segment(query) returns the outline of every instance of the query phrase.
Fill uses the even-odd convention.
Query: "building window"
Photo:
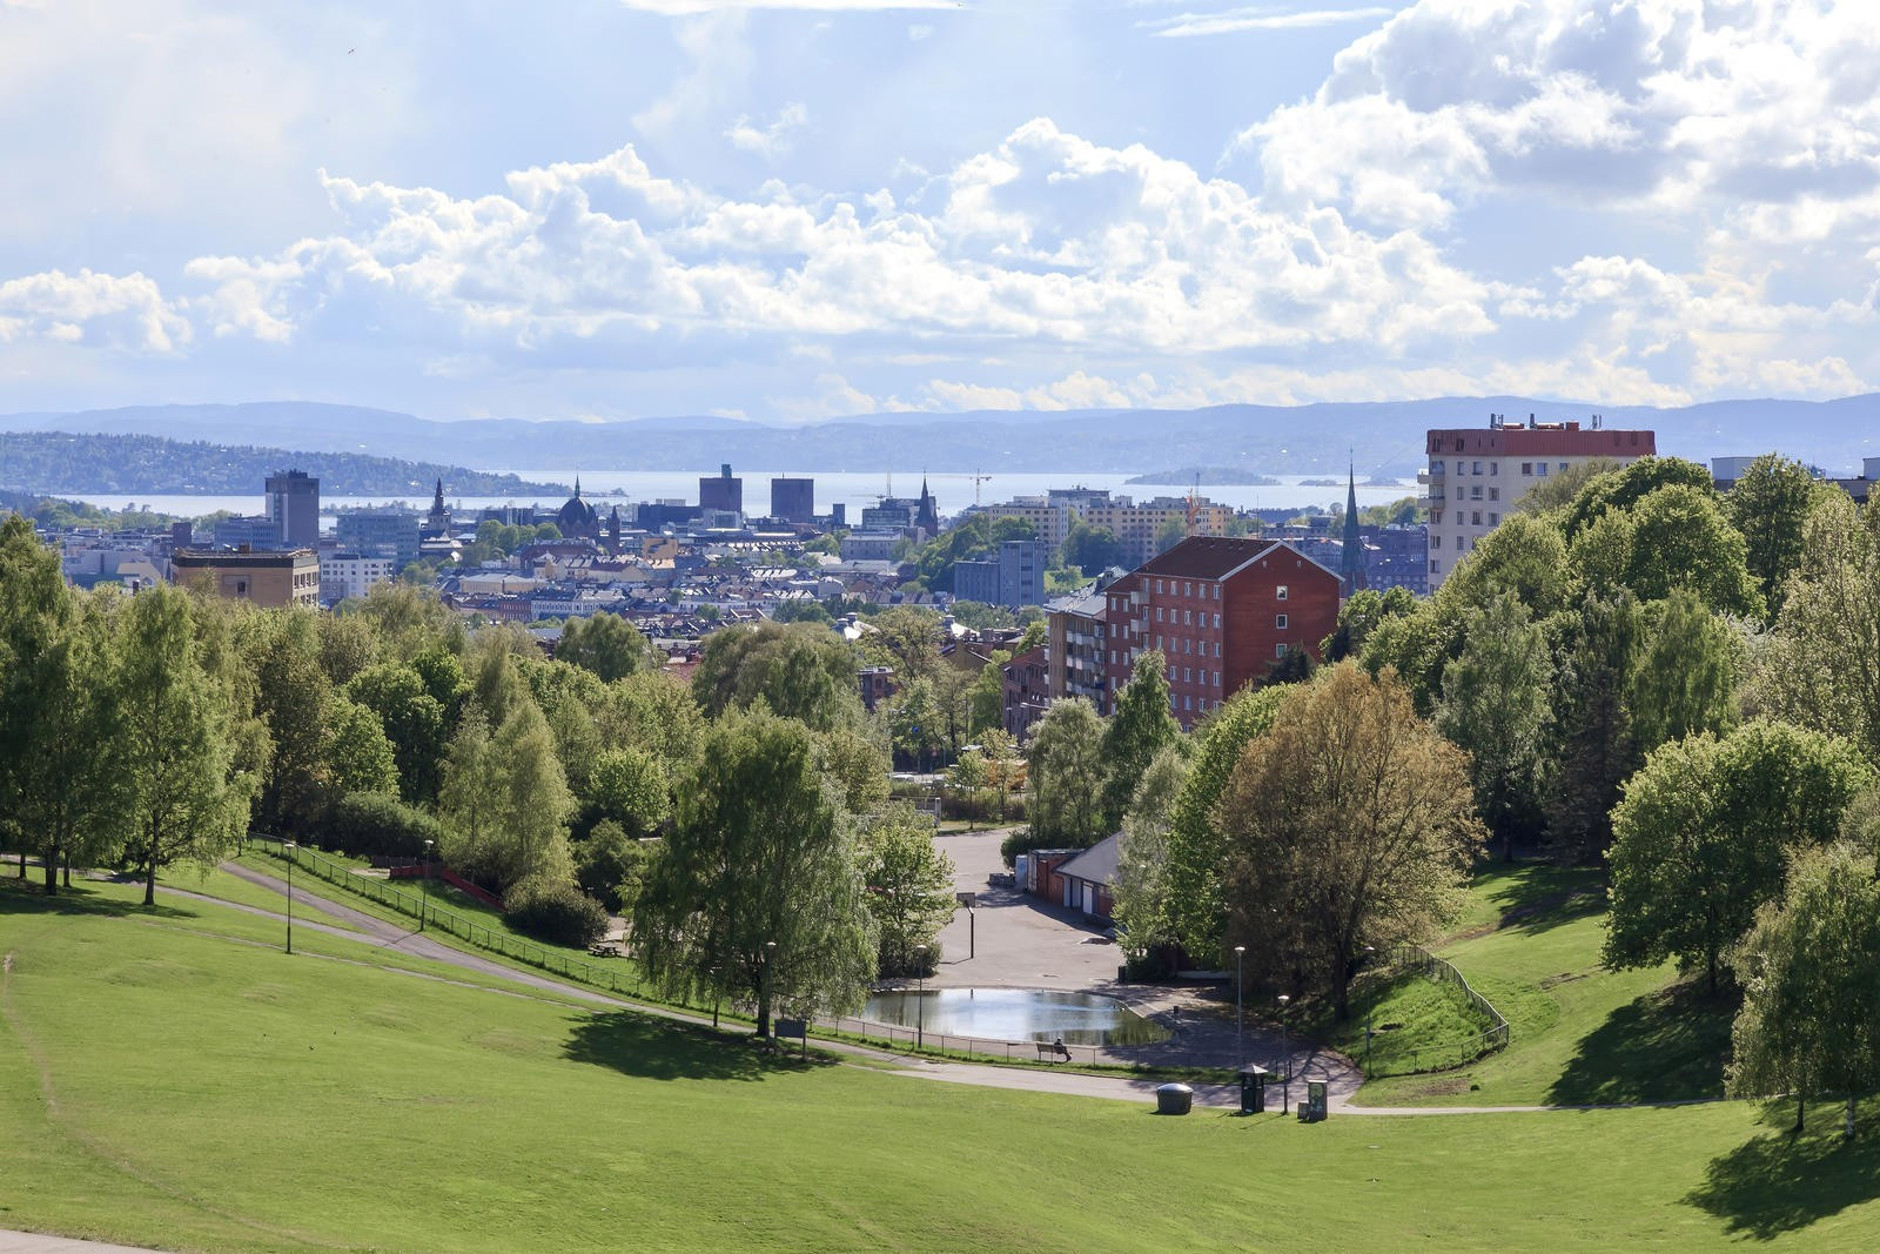
[[[1275,653],[1274,655],[1276,660],[1283,659],[1287,654],[1289,647],[1286,643],[1280,643],[1275,646]]]
[[[1221,645],[1218,640],[1213,643],[1213,656],[1218,660],[1221,656]]]
[[[1155,607],[1155,621],[1159,623],[1163,621],[1163,608],[1159,605]]]
[[[1482,462],[1478,460],[1472,463],[1472,469],[1471,474],[1479,476],[1483,473],[1482,466]]]
[[[1435,559],[1431,559],[1430,564],[1430,574],[1437,574],[1441,573],[1441,565],[1439,560]]]
[[[1499,463],[1492,460],[1489,465],[1489,472],[1490,476],[1499,476]]]
[[[1184,589],[1183,596],[1191,597],[1194,595],[1192,582],[1184,582]]]
[[[1435,459],[1430,462],[1429,472],[1432,476],[1445,474],[1444,463],[1442,459]]]
[[[1537,477],[1546,477],[1548,474],[1548,466],[1546,462],[1537,463],[1536,470]]]
[[[1499,525],[1499,514],[1491,512],[1488,516],[1490,526],[1494,527]]]
[[[1288,585],[1277,585],[1276,592],[1276,600],[1284,601],[1288,599]]]
[[[1470,491],[1471,499],[1480,500],[1482,497],[1482,486],[1478,484],[1472,485]]]
[[[1288,628],[1288,616],[1282,613],[1275,616],[1275,630],[1284,630]]]
[[[1523,477],[1531,477],[1533,473],[1533,463],[1529,462],[1521,463],[1521,468],[1520,472]]]
[[[1164,581],[1158,577],[1155,584],[1157,593],[1162,593],[1164,590]]]
[[[1488,492],[1488,499],[1492,501],[1499,501],[1499,488],[1491,486]]]
[[[1465,548],[1464,537],[1459,534],[1454,537],[1456,550],[1461,550]]]
[[[1482,525],[1482,515],[1480,511],[1473,511],[1471,517],[1471,525],[1476,526]]]
[[[1183,683],[1192,683],[1192,668],[1183,668]]]
[[[1221,617],[1219,613],[1215,613],[1213,616],[1212,627],[1218,630],[1221,626]]]
[[[1193,626],[1193,612],[1190,610],[1183,610],[1183,624],[1189,626]]]

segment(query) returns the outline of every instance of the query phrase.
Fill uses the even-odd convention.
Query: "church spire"
[[[1348,490],[1342,538],[1341,595],[1348,597],[1367,587],[1365,552],[1359,526],[1355,488],[1355,463],[1348,463]]]

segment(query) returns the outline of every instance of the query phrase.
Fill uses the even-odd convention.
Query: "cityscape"
[[[0,141],[10,181],[0,238],[0,1254],[226,1251],[761,1251],[1869,1250],[1880,1246],[1880,353],[1870,333],[1880,286],[1880,11],[1838,0],[1458,0],[1021,4],[989,0],[581,0],[549,8],[25,1],[0,7]]]

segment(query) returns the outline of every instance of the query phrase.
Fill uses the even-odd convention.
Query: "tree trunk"
[[[1350,1017],[1348,994],[1350,981],[1350,962],[1341,962],[1337,968],[1335,988],[1335,1020],[1340,1023],[1348,1021]]]
[[[44,859],[45,883],[45,890],[47,897],[56,896],[58,890],[57,875],[59,860],[57,849],[48,851]]]
[[[26,854],[23,844],[18,855],[17,878],[22,880],[26,879]]]
[[[1713,949],[1707,956],[1707,994],[1714,998],[1718,991],[1718,953]]]
[[[1856,1101],[1855,1095],[1851,1090],[1846,1097],[1844,1121],[1844,1139],[1850,1141],[1854,1139],[1855,1133]]]
[[[62,850],[61,859],[61,868],[63,887],[67,889],[71,888],[71,863],[69,849]]]
[[[154,906],[154,893],[156,877],[156,861],[154,855],[149,860],[146,875],[144,905],[149,906]]]
[[[761,1039],[770,1037],[771,1013],[771,997],[767,984],[760,992],[757,1009],[756,1024],[756,1034]]]
[[[1804,1130],[1806,1105],[1806,1094],[1797,1094],[1797,1117],[1791,1132],[1798,1134]]]
[[[1514,860],[1514,844],[1513,831],[1509,830],[1504,836],[1503,860],[1505,864],[1512,864]]]

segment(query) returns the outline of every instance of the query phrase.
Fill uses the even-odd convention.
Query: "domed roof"
[[[561,508],[557,515],[559,527],[564,535],[572,533],[576,530],[594,527],[597,520],[597,514],[593,507],[582,499],[579,482],[577,477],[574,494]]]

